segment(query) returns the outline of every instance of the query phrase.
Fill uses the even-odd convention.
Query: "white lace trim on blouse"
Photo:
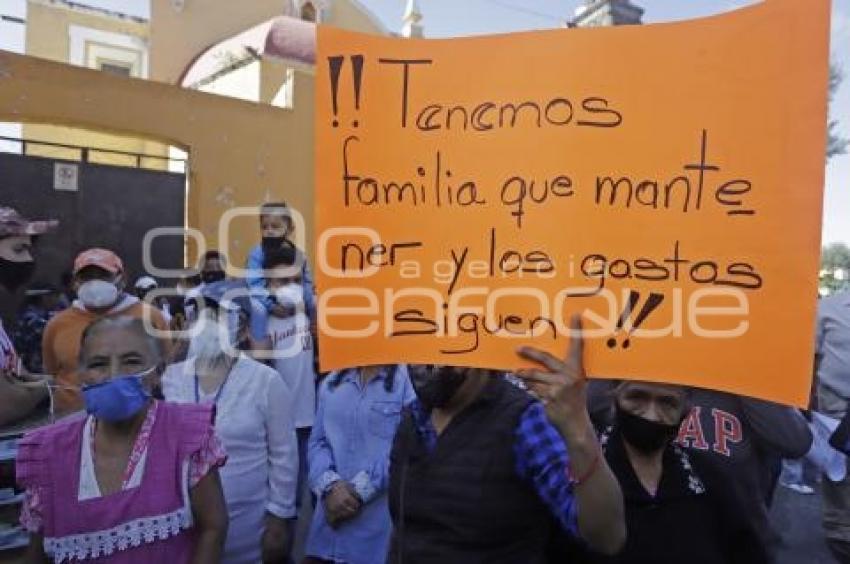
[[[191,528],[193,521],[190,508],[182,507],[168,514],[136,519],[106,530],[62,537],[45,537],[44,542],[45,552],[59,562],[90,559],[112,555],[117,551],[121,551],[177,536],[184,530]]]

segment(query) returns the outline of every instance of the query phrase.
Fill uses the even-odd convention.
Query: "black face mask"
[[[616,411],[616,426],[625,441],[639,451],[645,454],[655,453],[665,447],[677,436],[679,429],[679,424],[671,425],[649,420],[626,411],[617,406]]]
[[[264,252],[272,251],[281,248],[285,244],[286,238],[281,236],[282,237],[262,237],[261,245]]]
[[[205,283],[209,284],[221,281],[225,279],[226,275],[224,271],[206,271],[201,273],[201,280]]]
[[[11,292],[15,291],[27,282],[31,277],[34,272],[35,267],[35,263],[31,261],[26,261],[22,262],[16,261],[10,261],[6,259],[0,258],[0,283]]]
[[[452,367],[442,367],[436,368],[430,365],[416,365],[409,368],[411,382],[419,400],[426,409],[439,408],[446,406],[466,380],[466,373]]]

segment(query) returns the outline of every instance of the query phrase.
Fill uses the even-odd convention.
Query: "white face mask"
[[[117,286],[113,283],[102,280],[91,280],[82,284],[77,291],[78,296],[83,305],[87,308],[91,308],[100,309],[114,305],[118,301],[119,293]]]
[[[280,305],[291,305],[297,308],[303,303],[303,289],[300,283],[292,282],[278,288],[274,292],[275,298]]]
[[[190,341],[188,357],[195,357],[198,365],[211,366],[222,361],[231,353],[235,345],[237,324],[238,318],[232,320],[235,316],[228,315],[226,326],[222,326],[215,314],[205,308],[194,325],[198,332]]]

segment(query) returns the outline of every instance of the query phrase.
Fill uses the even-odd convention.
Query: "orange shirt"
[[[128,307],[105,314],[98,314],[83,310],[77,307],[71,307],[54,316],[48,323],[43,334],[42,349],[45,373],[55,376],[58,384],[78,386],[80,382],[78,371],[80,343],[83,331],[90,324],[101,317],[114,316],[128,316],[143,319],[145,314],[149,315],[153,326],[161,330],[168,330],[168,325],[158,310],[143,302],[136,302]],[[76,390],[56,389],[55,394],[55,410],[58,415],[79,410],[84,407],[81,393]]]

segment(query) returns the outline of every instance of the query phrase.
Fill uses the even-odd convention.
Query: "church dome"
[[[307,64],[314,64],[316,49],[316,28],[315,24],[291,17],[282,16],[275,19],[267,34],[264,48],[265,54],[285,59],[292,59]]]

